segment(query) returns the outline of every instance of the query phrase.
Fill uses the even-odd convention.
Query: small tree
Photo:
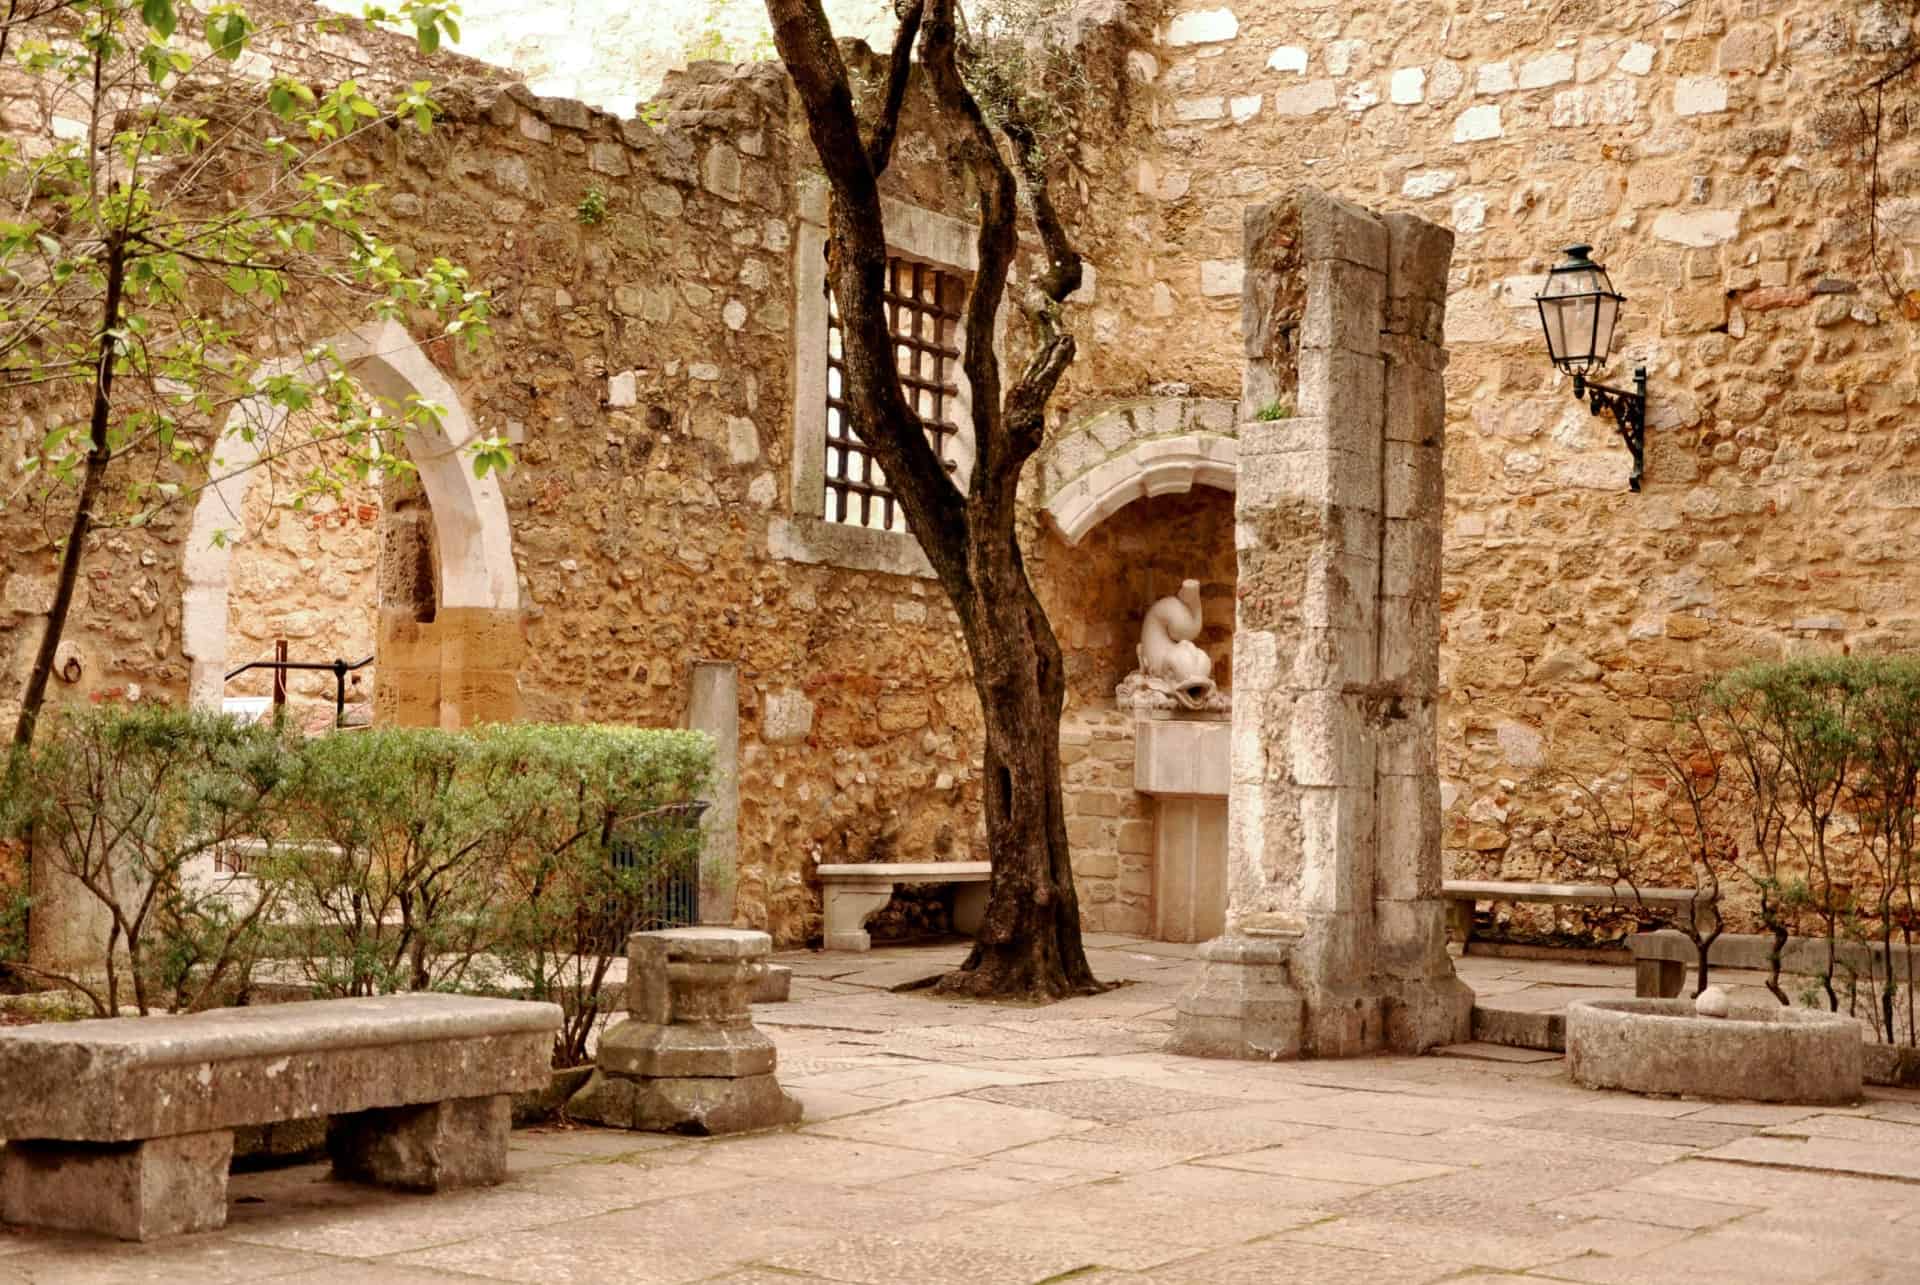
[[[1683,704],[1667,734],[1648,743],[1621,747],[1627,778],[1617,789],[1563,772],[1553,775],[1581,801],[1578,817],[1567,816],[1554,832],[1560,851],[1604,870],[1616,888],[1625,885],[1637,919],[1646,924],[1661,923],[1682,933],[1695,948],[1697,997],[1709,984],[1711,946],[1724,932],[1722,871],[1731,872],[1736,846],[1728,830],[1731,782],[1724,755],[1705,733],[1698,704]],[[1685,866],[1694,893],[1686,908],[1678,914],[1650,905],[1640,889],[1655,872],[1677,864]]]
[[[0,145],[0,381],[28,410],[27,480],[0,504],[37,500],[58,516],[60,563],[45,630],[28,676],[12,743],[31,742],[92,531],[111,525],[140,527],[219,473],[222,430],[253,435],[254,423],[226,424],[233,407],[259,397],[293,418],[324,408],[310,437],[361,446],[340,458],[356,472],[407,467],[382,448],[378,425],[435,418],[431,404],[376,408],[360,392],[336,353],[312,341],[346,327],[344,316],[404,316],[476,340],[485,330],[486,301],[457,266],[439,259],[416,265],[369,230],[371,185],[345,182],[334,172],[358,136],[392,127],[430,129],[435,108],[424,81],[380,105],[351,79],[323,93],[285,74],[239,88],[220,79],[263,34],[286,35],[300,24],[279,21],[262,30],[237,4],[210,7],[198,32],[188,33],[175,0],[64,0],[8,7],[0,48],[24,74],[39,129]],[[407,22],[427,52],[455,30],[449,6],[404,0],[392,9],[369,5],[365,20]],[[491,438],[477,445],[473,463],[480,472],[506,461],[505,445]],[[311,490],[333,485],[322,466],[306,482]]]
[[[1047,999],[1098,988],[1083,949],[1064,815],[1058,739],[1066,680],[1060,647],[1027,575],[1016,532],[1017,494],[1023,467],[1043,443],[1046,406],[1075,355],[1075,339],[1063,327],[1063,304],[1082,281],[1082,263],[1051,200],[1046,145],[1047,77],[1071,61],[1049,45],[1045,23],[961,33],[954,0],[896,0],[897,27],[884,86],[861,121],[845,64],[819,0],[765,0],[777,46],[805,108],[811,137],[831,189],[827,271],[841,322],[850,424],[881,466],[960,623],[984,720],[985,820],[994,873],[983,924],[967,961],[938,985],[947,994]],[[975,462],[964,492],[939,460],[901,384],[885,303],[888,243],[879,190],[916,70],[927,87],[979,206],[978,264],[964,312],[964,369],[972,391]],[[1017,227],[1023,211],[1040,244],[1024,300],[1031,355],[1012,383],[1004,383],[995,348],[995,325],[1019,248]]]

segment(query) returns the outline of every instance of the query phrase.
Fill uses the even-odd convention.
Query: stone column
[[[629,938],[627,1019],[607,1031],[599,1041],[594,1074],[566,1106],[569,1117],[615,1127],[696,1135],[723,1134],[796,1123],[801,1105],[782,1091],[775,1076],[777,1057],[773,1043],[752,1025],[750,1003],[768,970],[771,939],[763,932],[722,928],[686,928],[634,934]]]
[[[731,925],[734,921],[738,842],[738,773],[739,711],[737,665],[727,661],[696,661],[693,665],[687,723],[689,729],[706,732],[714,738],[714,771],[710,792],[711,806],[702,818],[703,851],[699,881],[699,919],[702,924]]]
[[[1227,935],[1202,947],[1203,977],[1181,1006],[1174,1049],[1200,1055],[1253,1057],[1342,1056],[1382,1049],[1412,1051],[1465,1037],[1472,994],[1454,978],[1444,945],[1434,744],[1443,350],[1438,346],[1451,234],[1410,217],[1383,219],[1309,189],[1248,213],[1246,302],[1249,369],[1245,402],[1264,416],[1241,425],[1236,508],[1239,601],[1235,636],[1232,777],[1229,799]],[[1299,382],[1290,409],[1278,378],[1293,365]]]

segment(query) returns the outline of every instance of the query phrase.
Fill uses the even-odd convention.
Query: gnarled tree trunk
[[[1084,956],[1066,835],[1058,742],[1065,684],[1060,648],[1025,572],[1014,522],[1021,469],[1042,443],[1045,407],[1074,353],[1074,339],[1058,327],[1062,302],[1080,285],[1081,262],[1054,213],[1034,139],[1017,120],[990,127],[958,68],[953,0],[901,0],[887,86],[869,128],[861,129],[845,68],[819,0],[766,0],[778,47],[808,113],[809,131],[832,190],[827,273],[840,311],[850,424],[878,460],[958,617],[968,649],[985,726],[985,814],[993,873],[984,925],[967,961],[939,984],[946,993],[1009,998],[1056,998],[1099,988]],[[972,391],[975,465],[964,493],[951,481],[900,387],[884,303],[887,242],[878,191],[906,96],[916,38],[926,79],[979,189],[978,265],[965,310],[964,368]],[[1017,245],[1016,223],[1023,199],[1046,253],[1026,305],[1034,355],[1005,394],[992,340]]]

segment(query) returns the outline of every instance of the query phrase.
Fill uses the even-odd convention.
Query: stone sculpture
[[[1138,667],[1115,690],[1121,707],[1208,709],[1225,708],[1226,702],[1212,678],[1212,658],[1194,642],[1203,628],[1199,580],[1186,579],[1177,594],[1159,599],[1146,613],[1136,654]]]

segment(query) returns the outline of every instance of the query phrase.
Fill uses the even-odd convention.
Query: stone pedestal
[[[1407,214],[1379,217],[1307,189],[1247,215],[1248,402],[1287,403],[1279,378],[1297,368],[1294,418],[1253,420],[1240,426],[1236,520],[1238,583],[1228,836],[1228,934],[1206,947],[1204,976],[1180,1006],[1174,1048],[1211,1057],[1345,1056],[1380,1050],[1411,1052],[1468,1038],[1472,994],[1454,975],[1445,949],[1435,722],[1438,656],[1445,350],[1440,346],[1451,234]]]
[[[1175,716],[1140,719],[1136,725],[1134,788],[1153,800],[1153,937],[1162,941],[1205,942],[1224,931],[1226,907],[1226,832],[1231,728],[1224,718],[1192,718]]]
[[[595,1073],[566,1107],[571,1118],[624,1128],[698,1135],[730,1133],[794,1123],[800,1118],[800,1104],[782,1091],[775,1076],[776,1051],[771,1041],[751,1024],[750,1002],[767,973],[771,942],[766,933],[718,928],[690,928],[635,934],[629,939],[628,1019],[608,1030],[599,1043]]]

